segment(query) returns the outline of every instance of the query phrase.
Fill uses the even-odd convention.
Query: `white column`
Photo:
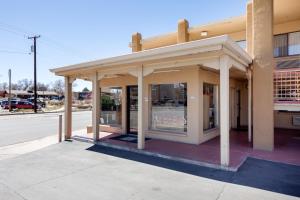
[[[248,86],[248,142],[251,142],[252,138],[252,73],[249,69],[247,72]]]
[[[230,165],[229,164],[230,156],[229,148],[230,150],[229,141],[229,71],[230,65],[228,56],[222,56],[220,59],[220,149],[221,165],[226,166]]]
[[[93,136],[94,142],[98,141],[99,139],[99,132],[100,114],[100,86],[98,78],[98,72],[95,72],[92,77],[92,107],[92,122]]]
[[[68,78],[66,75],[65,80],[65,98],[64,102],[65,106],[64,117],[64,130],[65,138],[66,140],[71,139],[72,135],[72,81],[69,76]]]
[[[137,70],[138,84],[138,149],[144,149],[145,147],[145,141],[144,124],[144,108],[143,110],[144,104],[144,90],[143,71],[143,66],[139,66]]]

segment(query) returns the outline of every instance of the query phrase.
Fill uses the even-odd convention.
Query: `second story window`
[[[289,33],[288,35],[288,39],[289,43],[288,50],[289,55],[296,55],[300,54],[300,32],[296,32],[292,33]]]
[[[274,36],[274,57],[281,57],[295,55],[299,55],[300,53],[300,32],[294,32],[290,33],[277,35]]]

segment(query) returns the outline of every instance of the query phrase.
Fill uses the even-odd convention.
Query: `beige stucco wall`
[[[300,116],[300,113],[290,112],[284,112],[274,111],[274,124],[275,128],[280,128],[295,129],[299,129],[300,131],[300,126],[297,126],[293,125],[293,120],[292,122],[293,115],[295,115]]]
[[[150,108],[149,103],[145,108],[145,115],[146,117],[144,122],[146,135],[148,137],[194,144],[202,143],[219,135],[218,129],[215,129],[203,132],[203,83],[210,83],[215,85],[219,85],[219,73],[201,69],[197,66],[190,66],[178,71],[163,73],[153,73],[144,77],[145,87],[144,85],[145,94],[144,98],[147,102],[151,103],[150,88],[151,84],[177,83],[182,82],[187,83],[187,101],[188,99],[187,108],[187,133],[176,133],[155,131],[149,130],[149,122]],[[130,75],[121,75],[123,76],[112,78],[105,78],[100,81],[100,87],[123,87],[122,98],[122,130],[124,134],[126,131],[126,85],[137,85],[137,78]],[[230,78],[230,87],[233,89],[240,87],[240,82]],[[237,108],[231,105],[231,109],[235,109]],[[232,115],[233,119],[231,121],[235,120],[234,115]],[[230,97],[230,99],[234,99],[234,97]],[[245,104],[244,107],[248,107]],[[247,113],[245,113],[246,117]]]
[[[177,43],[177,32],[172,32],[174,33],[170,33],[163,35],[161,35],[143,40],[142,46],[142,50],[160,47],[165,46],[172,45]],[[242,26],[234,27],[234,29],[231,29],[230,25],[222,27],[217,30],[210,31],[208,37],[212,37],[218,36],[226,34],[230,36],[234,41],[246,40],[246,19]],[[297,31],[299,31],[300,23],[300,19],[295,20],[283,22],[282,22],[275,24],[274,25],[273,33],[274,35],[279,34]],[[208,38],[206,37],[201,37],[200,32],[197,28],[191,28],[189,31],[189,41],[191,41],[203,39]],[[252,37],[251,33],[248,37]],[[217,26],[216,29],[218,28]]]

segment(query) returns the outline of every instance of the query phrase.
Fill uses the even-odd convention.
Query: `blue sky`
[[[26,78],[33,79],[33,55],[29,55],[31,45],[32,41],[27,39],[27,35],[38,34],[42,35],[37,44],[38,53],[37,57],[38,69],[38,82],[50,83],[60,78],[50,73],[48,69],[56,67],[108,57],[126,53],[130,53],[131,49],[128,46],[133,32],[141,32],[144,38],[176,30],[178,19],[186,18],[189,22],[190,26],[209,23],[231,17],[243,15],[245,12],[247,0],[212,0],[208,1],[192,0],[181,1],[167,0],[154,0],[150,1],[142,0],[111,0],[107,1],[95,0],[72,0],[51,0],[46,1],[34,0],[21,1],[15,0],[6,1],[2,0],[0,10],[0,82],[7,81],[7,71],[11,67],[13,76],[13,82]],[[91,87],[87,82],[78,81],[75,90],[80,90],[86,86]]]

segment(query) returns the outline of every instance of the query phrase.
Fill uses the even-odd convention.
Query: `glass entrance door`
[[[138,122],[138,86],[127,86],[127,133],[130,133],[137,134]]]

